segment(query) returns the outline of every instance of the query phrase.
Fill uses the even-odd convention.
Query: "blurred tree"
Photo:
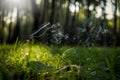
[[[71,24],[71,25],[70,29],[73,29],[71,27],[75,26],[74,25],[75,19],[77,13],[76,10],[76,1],[78,0],[75,0],[73,3],[75,7],[75,11],[73,13]]]
[[[2,38],[3,32],[2,33],[3,29],[2,30],[3,23],[2,25],[3,21],[3,13],[2,4],[2,0],[0,0],[0,13],[1,11],[0,16],[0,42],[2,42]]]
[[[101,0],[100,3],[102,11],[102,15],[101,20],[102,18],[101,25],[104,29],[105,28],[106,18],[106,12],[105,14],[106,8],[105,10],[107,1],[105,0]],[[106,38],[107,37],[103,35],[102,37],[102,41],[101,44],[105,46],[107,45]]]
[[[56,12],[55,17],[55,23],[59,23],[58,22],[60,23],[60,19],[61,7],[62,1],[61,0],[57,0],[55,10],[55,14]]]
[[[52,0],[51,10],[50,19],[50,23],[53,24],[54,24],[55,18],[55,9],[56,5],[54,4],[56,4],[56,0]]]
[[[16,25],[13,31],[14,31],[13,34],[13,39],[10,39],[9,43],[11,43],[12,41],[12,43],[16,41],[16,39],[20,37],[20,17],[19,16],[20,10],[18,5],[17,12]]]
[[[51,9],[50,20],[49,20],[51,24],[54,24],[55,18],[55,10],[56,4],[55,6],[56,1],[54,0],[52,0],[51,7]],[[50,37],[51,31],[49,29],[48,31],[47,35],[48,33],[47,40],[49,45],[51,43],[50,38],[51,40],[51,35]],[[50,25],[50,27],[51,27],[51,26]]]
[[[107,21],[106,20],[106,15],[105,11],[106,3],[108,1],[104,0],[103,0],[101,5],[102,5],[101,9],[102,7],[102,10],[103,22]]]
[[[116,41],[117,39],[117,12],[118,6],[117,8],[118,4],[117,6],[118,0],[115,0],[114,3],[115,8],[114,11],[114,26],[113,30],[114,36],[113,34],[114,39],[113,37],[114,41],[114,45],[117,45]]]
[[[89,18],[91,16],[91,12],[89,8],[91,4],[91,3],[95,3],[95,1],[93,0],[88,0],[86,1],[87,5],[87,17],[85,18]]]
[[[43,23],[48,21],[48,16],[49,18],[48,14],[49,8],[49,0],[44,0],[44,3],[42,15],[41,18],[42,16],[41,20],[41,24],[43,24]]]
[[[67,31],[67,27],[68,29],[70,25],[69,26],[70,22],[69,24],[70,20],[70,12],[69,8],[70,6],[71,0],[68,0],[67,2],[67,6],[66,15],[64,27],[64,32],[65,34],[68,33]]]
[[[36,3],[35,4],[35,0],[31,0],[32,11],[33,17],[33,31],[37,29],[38,29],[38,28],[40,24],[39,21],[40,23],[40,11]]]
[[[115,8],[114,11],[114,34],[116,34],[117,30],[116,31],[117,27],[117,12],[118,6],[117,8],[118,4],[117,6],[118,0],[115,0],[114,3]]]

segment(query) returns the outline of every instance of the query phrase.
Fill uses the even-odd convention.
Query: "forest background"
[[[21,41],[24,41],[30,38],[30,35],[43,26],[40,26],[48,23],[52,24],[47,27],[51,27],[51,25],[54,25],[59,26],[59,31],[64,37],[60,38],[61,40],[61,44],[76,44],[81,40],[83,41],[87,39],[86,37],[90,37],[89,36],[85,34],[89,34],[90,29],[94,27],[98,27],[98,30],[96,30],[97,34],[99,31],[99,25],[102,28],[101,33],[105,33],[107,34],[103,34],[98,37],[97,38],[96,44],[104,46],[108,46],[113,45],[120,46],[119,39],[120,41],[120,1],[118,0],[0,0],[0,43],[13,43],[15,42],[17,38]],[[42,39],[41,37],[38,37],[40,41],[40,42],[47,43],[55,43],[54,39],[53,41],[51,40],[52,38],[50,35],[49,30],[48,32],[48,36],[44,35],[43,35]],[[38,36],[42,33],[39,33]],[[49,37],[49,39],[46,38]]]

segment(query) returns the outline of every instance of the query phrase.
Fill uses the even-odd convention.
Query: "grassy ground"
[[[84,47],[58,46],[52,46],[54,45],[49,46],[41,44],[36,44],[38,45],[31,43],[22,43],[18,42],[13,45],[0,45],[0,80],[120,80],[120,48],[116,48],[100,47],[92,47],[88,48]]]

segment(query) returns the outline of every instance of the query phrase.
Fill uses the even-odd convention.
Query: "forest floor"
[[[63,45],[59,46],[54,45],[48,46],[44,44],[24,43],[23,43],[18,42],[13,45],[1,45],[0,48],[0,80],[120,80],[120,48],[102,47],[89,47],[71,46],[67,46]]]

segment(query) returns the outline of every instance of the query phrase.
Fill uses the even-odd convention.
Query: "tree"
[[[44,0],[44,4],[42,12],[41,20],[41,24],[42,24],[47,21],[47,20],[49,16],[48,16],[49,4],[48,0]]]
[[[55,19],[54,20],[55,16],[55,6],[56,8],[55,4],[55,0],[52,0],[51,12],[50,17],[50,23],[53,24]]]
[[[117,5],[118,1],[116,0],[114,2],[115,9],[114,12],[114,27],[113,31],[114,35],[113,38],[114,36],[113,40],[114,38],[114,45],[116,45],[117,35]]]
[[[74,26],[75,20],[77,12],[76,13],[76,9],[75,10],[72,17],[71,27],[75,27]],[[75,5],[75,9],[76,7],[76,1],[78,0],[76,0],[72,3]],[[71,28],[71,29],[72,29],[73,28]]]
[[[32,9],[33,19],[34,20],[33,23],[33,31],[37,29],[38,29],[40,20],[40,11],[36,3],[35,4],[35,0],[31,0]]]
[[[115,5],[114,16],[114,34],[116,34],[117,24],[117,0],[115,0],[114,7]]]
[[[72,0],[68,0],[68,3],[66,13],[66,18],[64,26],[64,32],[66,35],[67,31],[67,27],[71,26],[69,25],[70,13],[69,9],[71,1]]]

